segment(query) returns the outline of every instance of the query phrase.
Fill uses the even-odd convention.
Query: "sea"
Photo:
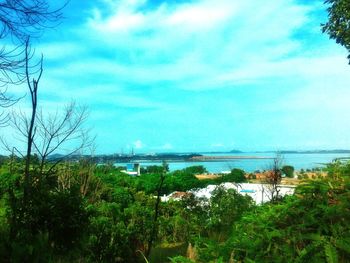
[[[227,160],[205,161],[181,162],[168,162],[169,170],[172,171],[183,169],[187,167],[199,165],[204,166],[209,173],[219,173],[229,171],[235,168],[243,169],[244,171],[249,172],[268,170],[272,167],[273,160],[276,156],[274,152],[268,153],[262,153],[247,152],[243,153],[231,154],[225,153],[218,153],[202,154],[208,156],[235,156],[250,157],[252,156],[262,158],[260,159],[231,159]],[[326,167],[327,164],[338,158],[350,158],[350,153],[286,153],[281,155],[281,161],[282,165],[291,165],[297,170],[305,169],[321,168]],[[146,167],[150,165],[161,165],[161,162],[140,161],[141,167]],[[125,166],[125,163],[116,163],[115,166]]]

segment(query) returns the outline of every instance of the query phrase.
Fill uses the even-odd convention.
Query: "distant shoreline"
[[[345,154],[349,153],[350,155],[350,150],[344,149],[336,149],[332,150],[293,150],[269,151],[243,151],[235,150],[231,151],[213,152],[197,152],[200,154],[242,154],[253,153],[251,154],[257,153],[261,154],[262,153],[267,153],[294,154]]]
[[[58,154],[53,155],[48,158],[49,161],[55,161],[55,160],[63,157],[64,160],[76,161],[82,158],[88,158],[96,163],[102,163],[113,162],[117,163],[140,162],[160,162],[164,161],[169,162],[218,162],[227,160],[264,160],[273,159],[278,152],[283,156],[298,154],[339,154],[349,154],[350,158],[350,150],[326,150],[304,151],[266,151],[244,152],[236,150],[235,151],[223,152],[202,152],[180,153],[158,153],[148,154],[144,153],[130,154],[99,154],[92,157],[88,155],[75,155],[64,157],[64,155]],[[217,154],[213,156],[210,154]]]
[[[209,161],[213,160],[218,161],[226,160],[239,159],[239,160],[244,159],[273,159],[273,157],[249,156],[195,156],[191,157],[191,160],[198,161]]]

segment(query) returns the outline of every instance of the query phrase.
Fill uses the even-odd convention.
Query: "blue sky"
[[[321,1],[200,0],[189,1],[163,0],[106,0],[94,1],[72,0],[64,10],[65,19],[57,28],[47,30],[43,36],[35,42],[36,51],[44,54],[44,74],[40,90],[40,103],[47,111],[54,110],[73,99],[89,107],[90,114],[87,126],[91,127],[96,135],[97,153],[129,152],[133,147],[135,152],[219,151],[235,149],[248,150],[323,149],[350,148],[350,119],[347,115],[350,110],[350,67],[346,58],[346,50],[336,44],[321,32],[320,24],[327,20],[325,8]]]

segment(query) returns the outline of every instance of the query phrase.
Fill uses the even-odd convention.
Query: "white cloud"
[[[309,20],[308,13],[311,8],[297,4],[292,0],[268,3],[254,0],[242,1],[220,0],[203,0],[187,3],[163,4],[146,11],[141,8],[150,1],[122,1],[118,4],[113,1],[107,1],[107,8],[110,12],[109,16],[94,15],[88,20],[87,29],[93,38],[97,38],[109,49],[124,53],[125,57],[121,59],[107,62],[101,61],[99,68],[111,73],[132,77],[135,82],[142,83],[156,83],[160,81],[178,81],[180,88],[193,89],[221,88],[231,84],[232,80],[244,82],[249,77],[258,80],[274,73],[279,64],[279,60],[300,49],[300,43],[292,38],[292,34]],[[294,67],[299,65],[292,60],[289,64]]]
[[[134,145],[135,149],[140,149],[144,147],[144,145],[142,141],[140,140],[135,140],[137,141],[133,142],[133,147]]]
[[[143,15],[139,14],[121,14],[117,16],[107,21],[108,22],[104,25],[104,29],[110,31],[119,30],[124,31],[132,29],[137,27],[143,24],[144,20],[144,19]]]
[[[199,30],[206,30],[214,27],[228,19],[231,15],[232,16],[237,9],[237,3],[233,3],[232,0],[229,6],[227,2],[223,1],[214,3],[211,1],[204,1],[200,4],[186,4],[180,7],[174,11],[169,13],[169,15],[164,19],[167,26],[180,26],[185,28],[188,30],[189,28]]]
[[[317,81],[326,78],[334,78],[334,79],[346,77],[350,70],[347,64],[346,56],[334,55],[336,56],[327,56],[310,58],[300,57],[287,59],[282,61],[268,62],[262,62],[251,65],[247,65],[235,70],[221,74],[217,78],[217,84],[226,83],[232,84],[247,83],[256,83],[266,78],[298,78],[301,80],[312,80]]]
[[[173,145],[163,144],[164,148],[183,147],[183,139],[193,135],[193,147],[200,143],[208,148],[208,142],[239,140],[243,138],[266,136],[271,130],[268,126],[261,136],[255,134],[262,128],[265,115],[280,112],[291,116],[284,116],[275,122],[283,123],[286,130],[293,130],[293,125],[303,128],[321,127],[322,118],[310,113],[319,107],[322,113],[331,117],[339,123],[345,112],[349,112],[346,100],[348,93],[346,87],[350,75],[345,52],[320,32],[321,17],[316,18],[309,11],[318,11],[324,7],[318,3],[303,5],[298,0],[268,1],[251,0],[239,1],[225,0],[165,1],[158,6],[149,0],[101,0],[106,7],[92,9],[89,17],[83,27],[73,32],[78,32],[60,46],[51,42],[42,46],[48,58],[57,59],[64,57],[58,66],[48,62],[49,68],[44,73],[42,83],[46,91],[40,94],[51,102],[66,101],[71,97],[95,108],[92,114],[101,124],[100,133],[107,133],[105,126],[111,129],[108,133],[121,132],[118,140],[131,142],[140,137],[150,144],[160,146],[159,141],[167,142],[170,137]],[[303,123],[299,123],[296,113],[304,110]],[[132,145],[145,148],[142,140],[138,140]],[[242,127],[246,122],[255,123],[250,129]],[[311,123],[306,117],[318,119]],[[133,129],[136,122],[141,129]],[[271,116],[271,122],[276,120],[276,116]],[[211,147],[221,147],[218,142]],[[244,143],[255,144],[247,139]],[[142,112],[134,107],[148,110]],[[241,134],[238,139],[232,134]],[[237,124],[240,129],[232,129]],[[178,130],[178,135],[174,135],[174,130]],[[264,96],[269,92],[274,95]]]
[[[166,143],[160,147],[162,150],[169,150],[173,149],[173,145],[169,143]]]
[[[224,147],[224,144],[220,143],[214,143],[210,145],[212,146],[211,147],[219,148]]]
[[[36,50],[40,52],[40,53],[44,55],[44,61],[51,59],[61,60],[67,58],[69,58],[73,56],[77,56],[81,57],[83,52],[87,53],[86,47],[80,44],[71,42],[62,42],[58,43],[47,43],[44,45],[42,44],[36,47]]]
[[[143,25],[144,25],[146,17],[141,13],[136,10],[147,1],[134,0],[130,1],[105,1],[108,11],[115,10],[115,13],[111,13],[113,14],[107,19],[103,19],[101,10],[94,8],[92,11],[92,18],[89,19],[88,22],[92,27],[100,31],[109,32],[109,33],[118,31],[125,32],[125,33],[130,30],[135,29]]]

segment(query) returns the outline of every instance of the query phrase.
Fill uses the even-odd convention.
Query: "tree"
[[[49,159],[53,163],[47,173],[48,173],[59,163],[74,154],[91,145],[92,143],[88,135],[88,131],[82,127],[87,118],[87,108],[77,106],[75,102],[70,102],[64,109],[60,115],[57,111],[53,114],[45,116],[41,110],[37,117],[36,130],[36,136],[33,144],[35,151],[39,156],[40,163],[39,172],[43,173],[44,166],[50,157],[55,153],[60,153],[59,157]],[[66,150],[69,143],[69,150]]]
[[[65,4],[58,8],[52,8],[48,0],[2,0],[0,3],[0,39],[6,39],[8,36],[12,42],[18,46],[8,51],[4,45],[0,52],[0,70],[2,74],[2,81],[6,80],[11,83],[24,79],[21,71],[24,67],[26,62],[25,53],[25,49],[21,47],[26,44],[29,38],[39,37],[46,28],[54,26],[62,17],[62,10]]]
[[[212,193],[210,200],[209,211],[209,222],[207,228],[212,232],[218,234],[218,240],[222,242],[221,238],[228,235],[232,227],[233,223],[241,218],[243,213],[249,210],[253,207],[253,201],[251,197],[244,195],[239,194],[235,189],[229,189],[227,190],[220,186],[218,186]]]
[[[282,171],[284,175],[285,174],[286,177],[293,178],[294,176],[294,167],[289,165],[286,165],[282,167]]]
[[[42,34],[43,30],[49,27],[53,27],[62,17],[62,9],[66,4],[58,8],[51,8],[48,0],[0,0],[0,39],[5,43],[12,43],[15,47],[8,48],[5,44],[0,49],[0,108],[9,108],[21,98],[15,98],[6,93],[10,85],[17,85],[26,82],[26,74],[25,70],[28,60],[27,45],[30,38],[38,37]],[[3,111],[0,115],[0,125],[6,125],[9,115]],[[32,53],[29,58],[33,55]]]
[[[271,168],[268,172],[264,181],[264,182],[266,186],[265,188],[268,192],[268,197],[271,202],[274,202],[280,199],[280,190],[279,186],[282,178],[282,171],[281,169],[283,160],[281,154],[279,153],[278,152],[273,160]]]
[[[6,87],[2,90],[0,90],[0,107],[5,109],[10,107],[14,105],[19,99],[17,97],[17,99],[7,94],[7,87],[4,86],[6,85],[1,85],[0,83],[0,88],[2,87]],[[0,127],[3,127],[7,125],[8,121],[10,116],[8,112],[3,111],[1,112],[0,113]],[[0,78],[0,82],[1,84],[1,80]],[[1,68],[0,70],[1,72]]]
[[[182,171],[185,173],[193,174],[194,175],[207,173],[207,171],[204,166],[200,165],[196,165],[198,166],[191,166],[183,169]]]
[[[24,179],[25,177],[24,186],[24,199],[26,200],[30,190],[30,180],[31,182],[30,166],[32,150],[35,133],[35,126],[37,106],[37,95],[38,87],[42,74],[43,70],[42,65],[43,58],[42,56],[38,64],[39,68],[37,71],[38,75],[36,79],[34,76],[32,80],[31,78],[33,73],[30,70],[30,54],[29,39],[26,40],[25,47],[25,77],[27,85],[31,98],[31,115],[28,119],[24,114],[20,113],[19,116],[14,116],[13,120],[13,124],[24,137],[26,142],[26,151],[25,160]],[[19,119],[21,119],[23,123],[18,123]]]
[[[1,26],[0,37],[4,38],[9,35],[21,41],[26,40],[30,36],[36,36],[41,34],[43,29],[47,28],[51,24],[56,22],[63,17],[61,11],[64,6],[57,9],[52,9],[48,0],[2,0],[0,3],[0,18]]]
[[[242,183],[247,181],[247,178],[245,177],[245,173],[244,171],[240,169],[235,168],[231,170],[230,174],[225,175],[222,177],[222,181],[227,182]]]
[[[141,174],[162,174],[164,169],[162,166],[158,165],[151,165],[144,168],[142,166],[141,170]]]
[[[43,55],[39,62],[34,67],[30,65],[30,50],[29,39],[26,43],[25,55],[26,61],[25,65],[26,79],[27,86],[30,94],[31,112],[29,116],[22,112],[14,112],[11,121],[12,126],[21,136],[25,138],[26,148],[24,175],[25,177],[24,187],[25,197],[30,189],[32,174],[30,170],[33,164],[31,161],[32,153],[36,153],[39,158],[39,164],[36,171],[41,181],[43,174],[47,178],[58,164],[66,158],[92,144],[87,131],[83,129],[83,125],[87,117],[87,111],[85,107],[79,107],[73,102],[68,105],[61,114],[57,111],[53,114],[44,114],[42,109],[38,108],[38,92],[40,80],[43,72],[42,64],[43,60]],[[55,153],[60,153],[59,157],[49,160],[47,159]],[[12,149],[7,143],[6,144],[7,149]],[[38,77],[32,77],[36,72]],[[68,148],[68,151],[63,151]],[[46,166],[49,162],[49,167]]]
[[[149,239],[148,241],[148,245],[146,253],[146,257],[148,258],[151,252],[152,246],[153,246],[153,242],[156,240],[158,231],[158,220],[160,208],[162,190],[168,167],[167,163],[164,160],[163,165],[163,172],[160,176],[159,183],[157,189],[157,196],[154,211],[154,216],[151,234]]]
[[[324,4],[329,4],[328,10],[328,21],[326,24],[322,24],[322,31],[326,33],[339,44],[343,46],[350,52],[350,1],[346,0],[326,0]],[[350,60],[350,53],[347,58]]]
[[[349,164],[336,164],[331,167],[333,175],[320,179],[307,181],[297,186],[295,195],[286,197],[280,204],[269,204],[261,206],[251,212],[246,213],[242,219],[232,227],[233,232],[226,248],[217,250],[225,252],[215,257],[224,256],[224,262],[228,262],[230,255],[234,252],[234,262],[333,262],[349,262],[350,254],[350,247],[349,238],[350,228],[348,223],[350,219],[349,206],[349,180],[350,176],[348,168]]]

